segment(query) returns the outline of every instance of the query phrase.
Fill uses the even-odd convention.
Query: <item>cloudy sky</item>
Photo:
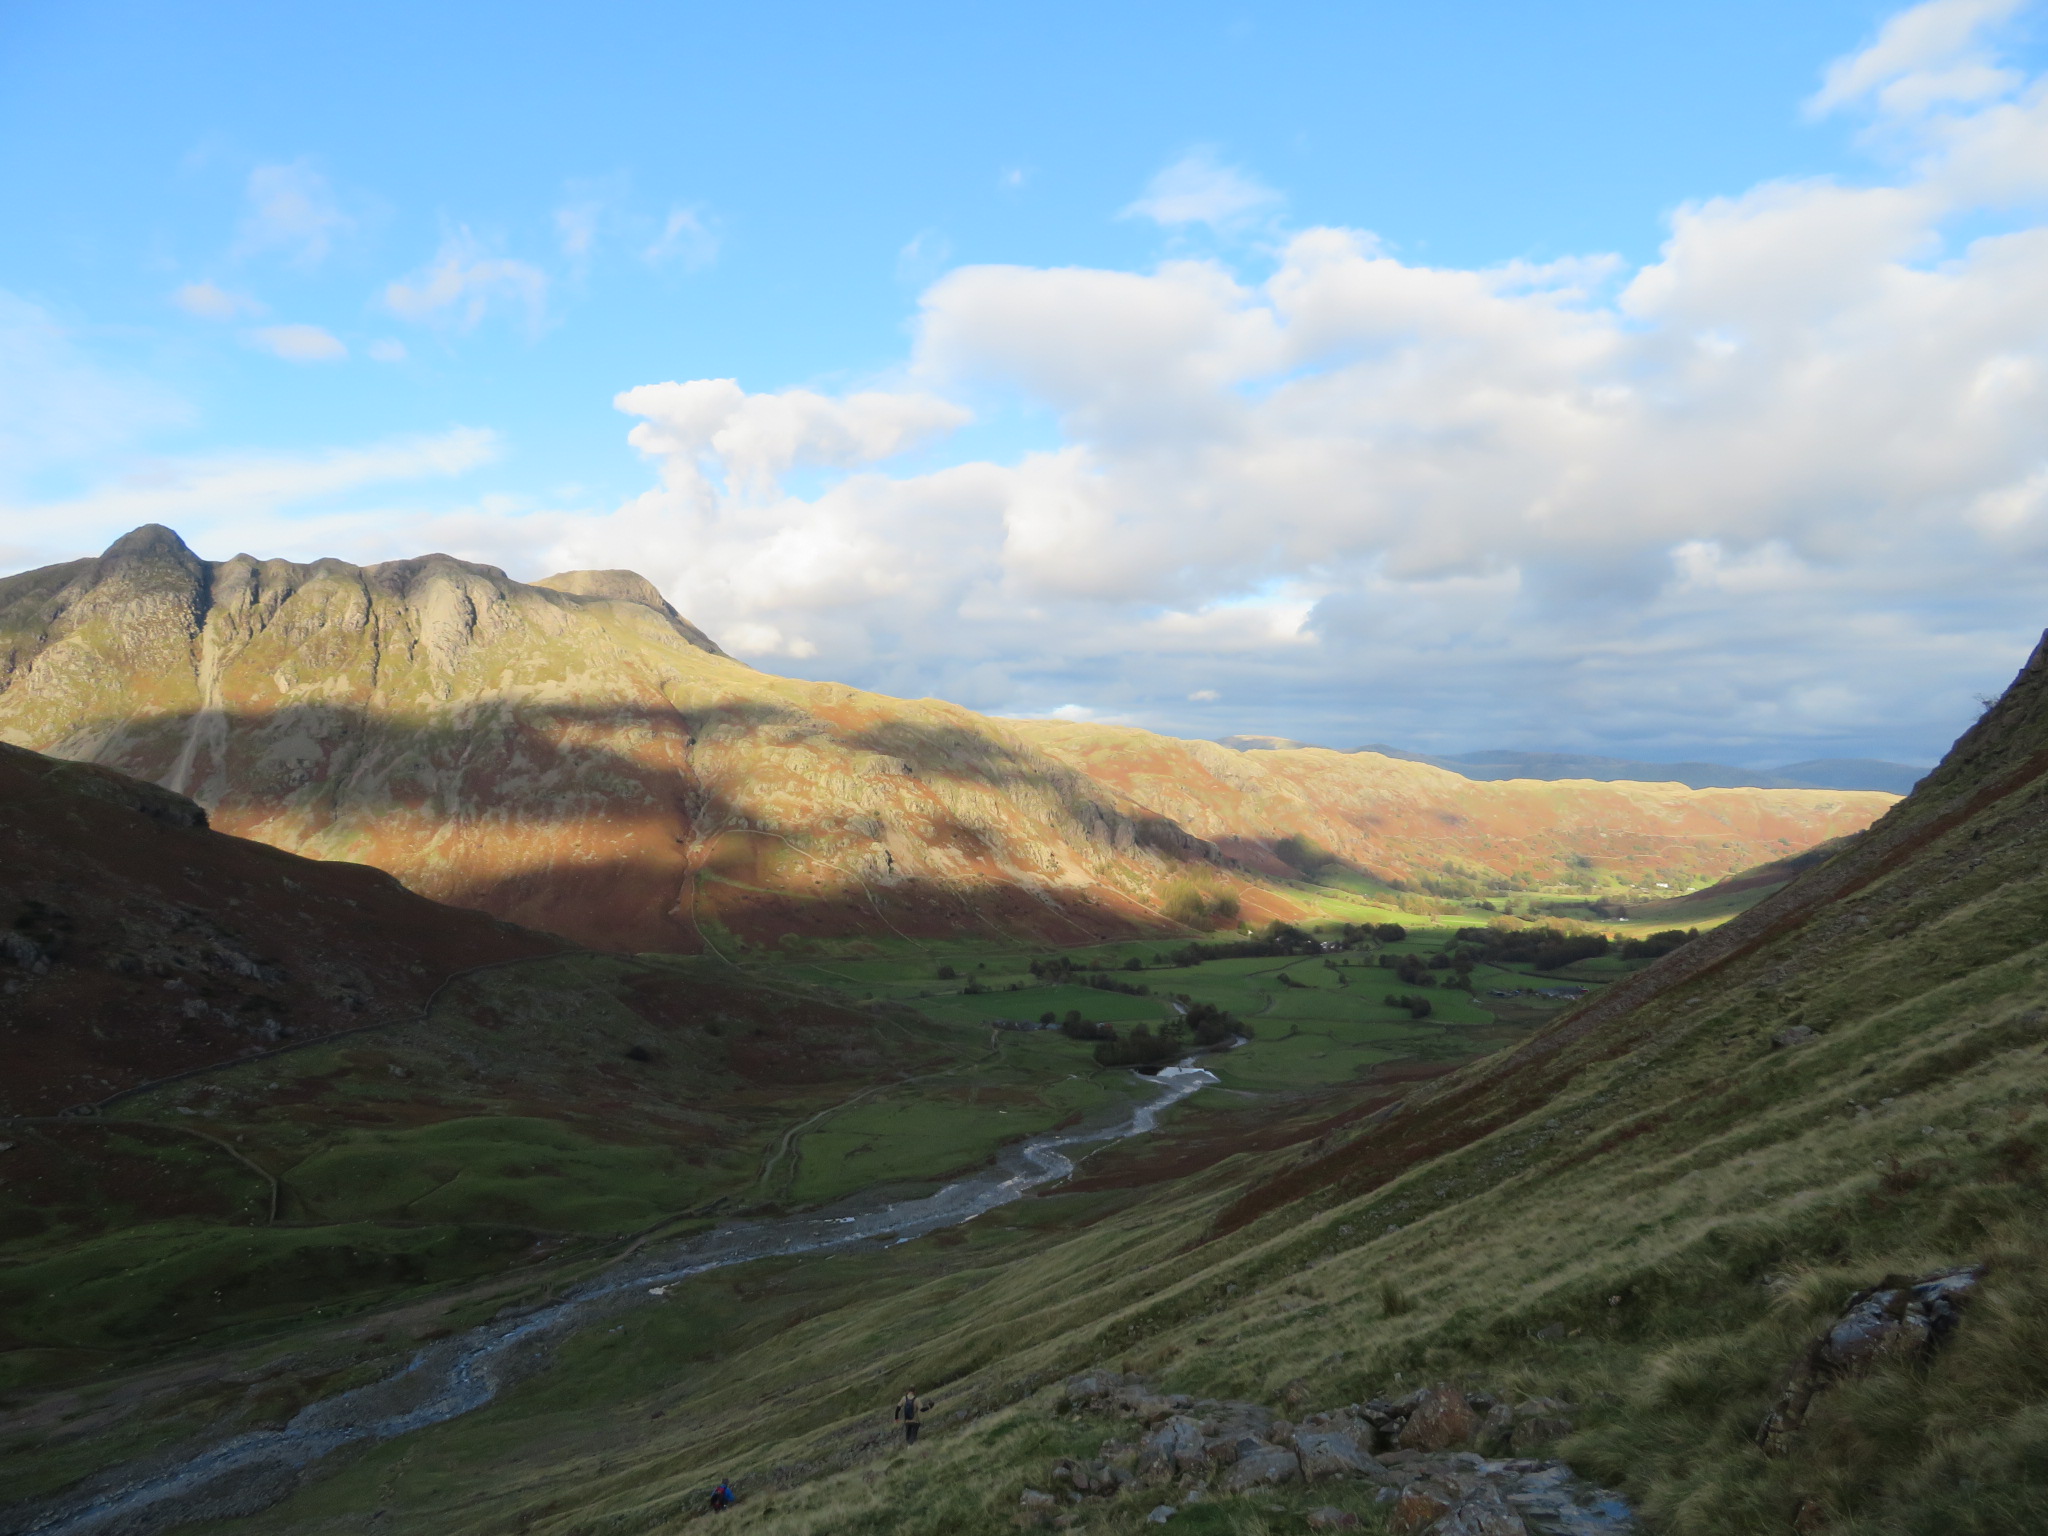
[[[566,567],[636,567],[737,654],[763,667],[1015,713],[1126,720],[1190,736],[1248,732],[1448,750],[1508,746],[1767,764],[1829,754],[1932,761],[2048,622],[2048,22],[2017,0],[1938,0],[1902,11],[1864,3],[1175,5],[899,6],[141,5],[19,0],[0,21],[0,571],[81,556],[145,520],[176,526],[201,553],[383,559],[439,548],[533,578]]]

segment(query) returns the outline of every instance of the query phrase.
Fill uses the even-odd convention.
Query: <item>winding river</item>
[[[383,1441],[467,1414],[491,1402],[521,1364],[530,1368],[539,1349],[601,1316],[660,1297],[669,1286],[707,1272],[770,1257],[826,1252],[880,1242],[898,1243],[963,1222],[1072,1174],[1067,1150],[1151,1132],[1162,1111],[1218,1079],[1201,1068],[1172,1067],[1149,1080],[1154,1095],[1109,1124],[1044,1134],[1007,1149],[994,1164],[924,1197],[880,1206],[854,1199],[804,1215],[739,1222],[641,1252],[522,1315],[501,1317],[423,1349],[392,1376],[309,1405],[280,1429],[247,1432],[170,1463],[139,1464],[97,1475],[82,1489],[10,1527],[10,1536],[145,1536],[193,1521],[252,1513],[287,1496],[305,1469],[344,1447]]]

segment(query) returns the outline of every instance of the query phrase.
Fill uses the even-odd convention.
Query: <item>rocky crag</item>
[[[309,856],[376,865],[420,893],[607,948],[688,951],[855,932],[918,935],[980,927],[1057,943],[1162,928],[1228,893],[1247,917],[1300,915],[1290,884],[1317,870],[1413,885],[1556,879],[1577,868],[1612,868],[1639,880],[1703,882],[1865,825],[1892,802],[1880,794],[1538,783],[1477,784],[1423,764],[1312,750],[1247,754],[1137,731],[991,719],[937,700],[908,701],[761,673],[727,656],[632,572],[574,572],[530,584],[441,554],[360,568],[339,561],[201,560],[170,530],[150,525],[122,538],[103,555],[0,579],[0,740],[116,768],[192,797],[222,829]]]

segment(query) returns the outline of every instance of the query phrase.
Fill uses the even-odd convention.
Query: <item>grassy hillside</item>
[[[387,1530],[584,1532],[668,1529],[718,1474],[739,1478],[746,1529],[772,1533],[949,1532],[1005,1526],[1025,1485],[1047,1486],[1052,1462],[1129,1428],[1058,1411],[1058,1376],[1097,1362],[1145,1370],[1167,1389],[1328,1406],[1441,1378],[1562,1397],[1577,1405],[1563,1454],[1637,1500],[1651,1529],[1670,1532],[2008,1533],[2041,1528],[2048,1508],[2048,1282],[2048,1108],[2040,1060],[2047,1041],[2048,684],[2037,656],[2007,697],[1873,833],[1768,901],[1514,1047],[1283,1151],[1245,1150],[1176,1174],[1136,1145],[1111,1155],[1078,1185],[885,1254],[764,1264],[705,1278],[689,1295],[622,1313],[615,1331],[581,1339],[490,1411],[378,1449],[259,1518],[265,1531],[346,1529],[378,1509]],[[1952,1341],[1924,1363],[1900,1357],[1822,1394],[1787,1456],[1766,1458],[1752,1438],[1793,1365],[1856,1288],[1970,1261],[1989,1268]],[[1292,1486],[1248,1498],[1217,1497],[1177,1518],[1190,1531],[1290,1531],[1329,1492]],[[912,1380],[940,1401],[934,1432],[911,1456],[889,1447],[884,1405]],[[1150,1498],[1089,1504],[1087,1529],[1135,1532]],[[1334,1495],[1383,1528],[1386,1510],[1342,1484]]]

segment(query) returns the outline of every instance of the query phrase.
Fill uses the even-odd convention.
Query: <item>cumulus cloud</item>
[[[662,483],[612,515],[562,521],[552,562],[643,565],[684,609],[744,653],[793,659],[812,672],[1009,711],[1114,707],[1171,728],[1189,706],[1232,700],[1231,728],[1334,741],[1582,745],[1769,759],[1843,749],[1922,758],[1939,748],[2048,615],[2048,226],[1972,217],[2025,164],[2046,107],[2039,81],[2015,78],[1976,94],[1911,82],[1975,57],[2005,8],[1938,0],[1889,24],[1869,50],[1829,71],[1831,99],[1946,104],[1921,118],[1902,170],[1866,186],[1787,180],[1679,208],[1658,257],[1632,270],[1610,256],[1464,270],[1403,261],[1366,230],[1316,227],[1288,235],[1264,269],[1182,259],[1142,272],[988,265],[951,271],[924,292],[904,389],[756,394],[712,378],[645,386],[617,397]],[[962,400],[1015,401],[1054,428],[1050,443],[1004,462],[886,463],[966,420]],[[1244,193],[1199,202],[1194,176],[1155,183],[1150,217],[1227,219],[1271,203]]]
[[[1143,217],[1169,228],[1201,223],[1216,229],[1233,229],[1276,209],[1284,200],[1281,195],[1243,172],[1220,162],[1212,149],[1198,148],[1160,170],[1151,180],[1142,196],[1122,210],[1122,217]]]
[[[251,345],[283,360],[302,363],[339,361],[348,357],[348,349],[341,340],[323,328],[308,324],[287,324],[258,328],[246,334]]]
[[[303,159],[291,163],[258,166],[250,172],[245,191],[245,209],[236,234],[234,253],[239,257],[276,253],[300,267],[315,267],[327,257],[335,241],[354,230],[356,221],[342,209],[325,177]]]
[[[386,284],[382,297],[385,308],[402,319],[466,332],[494,313],[508,310],[523,319],[529,329],[538,330],[545,320],[549,284],[545,273],[529,263],[487,253],[471,231],[460,229],[444,240],[434,259],[413,274]]]

